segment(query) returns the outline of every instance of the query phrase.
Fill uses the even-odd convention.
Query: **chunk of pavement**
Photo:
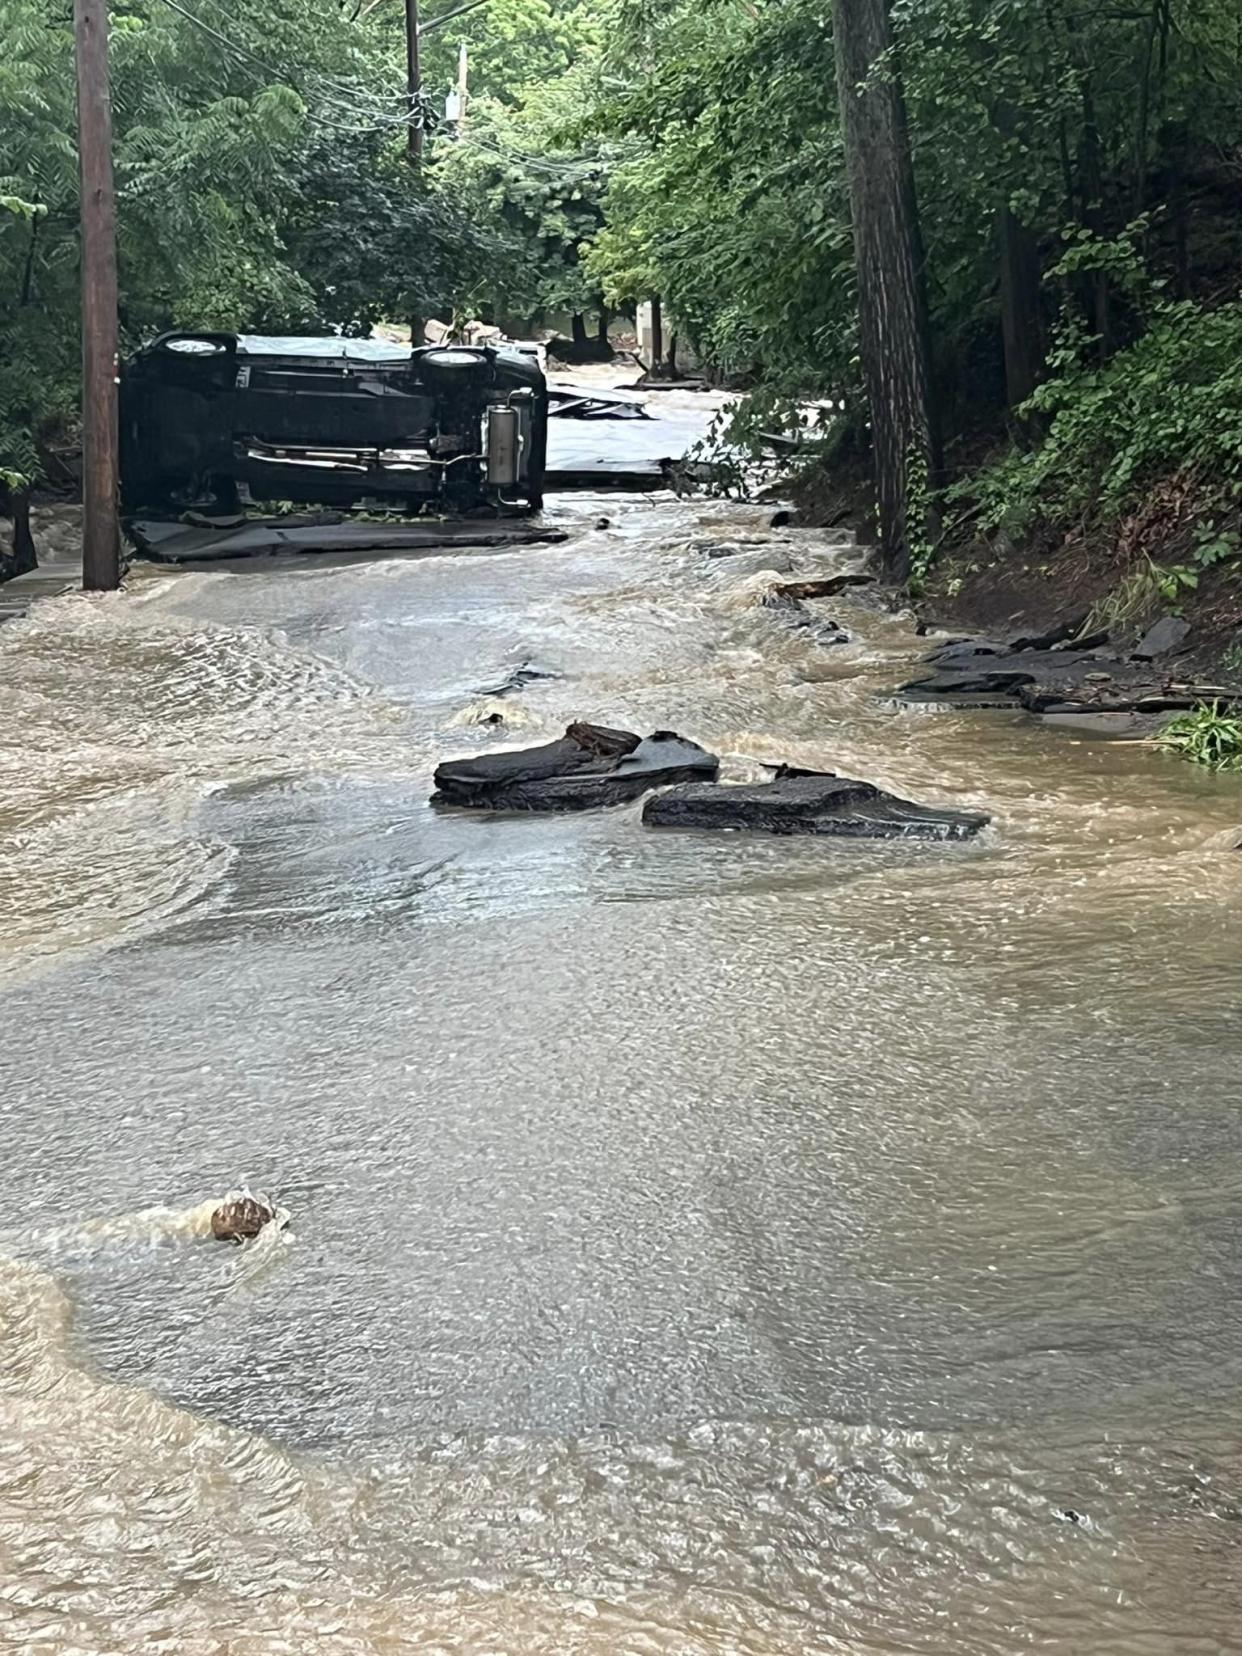
[[[862,781],[790,767],[779,767],[771,782],[749,785],[694,783],[673,787],[650,798],[643,810],[643,824],[655,827],[725,831],[745,831],[781,835],[805,835],[887,839],[962,840],[977,834],[990,820],[987,815],[924,806],[909,802]]]
[[[1030,665],[1032,657],[1049,657],[1055,662],[1102,649],[1109,643],[1109,634],[1105,629],[1078,637],[1071,642],[1059,641],[1048,644],[1024,636],[1007,641],[979,637],[950,639],[933,648],[920,659],[923,663],[942,667],[973,666],[982,658],[1025,658],[1025,664]]]
[[[763,608],[773,612],[787,626],[806,629],[814,634],[816,642],[824,645],[845,644],[850,642],[850,634],[836,622],[817,615],[806,607],[802,601],[783,592],[778,584],[765,591],[760,601]]]
[[[1023,635],[1015,635],[1009,642],[1008,648],[1013,651],[1036,650],[1045,650],[1067,643],[1077,643],[1079,647],[1083,647],[1080,635],[1085,628],[1089,612],[1082,610],[1065,619],[1051,623],[1041,631]]]
[[[243,1196],[228,1199],[213,1211],[211,1218],[211,1233],[216,1240],[240,1242],[254,1237],[275,1218],[275,1211],[263,1202],[251,1196]]]
[[[910,681],[898,687],[896,694],[904,700],[912,702],[940,702],[950,705],[959,704],[972,705],[980,695],[1012,699],[1020,685],[1031,682],[1035,675],[1029,668],[1003,669],[994,664],[1002,658],[981,657],[979,667],[972,670],[964,668],[932,674],[922,679]]]
[[[1190,631],[1190,623],[1181,617],[1165,616],[1155,622],[1135,647],[1132,653],[1137,660],[1151,660],[1178,650],[1184,643]]]
[[[628,802],[655,787],[716,776],[719,760],[695,743],[670,731],[657,731],[644,740],[634,733],[578,722],[569,725],[562,739],[535,748],[479,755],[444,762],[436,770],[433,804],[483,810],[549,812],[581,810]]]
[[[701,552],[710,560],[734,557],[751,550],[768,547],[772,544],[766,540],[752,537],[732,540],[709,540],[696,543],[695,549]]]
[[[1018,704],[1031,713],[1111,712],[1156,713],[1189,710],[1204,702],[1218,701],[1235,706],[1242,698],[1242,688],[1180,681],[1142,662],[1115,662],[1107,665],[1107,672],[1078,670],[1065,673],[1040,672],[1019,685],[1013,693]]]
[[[479,689],[477,693],[482,696],[505,696],[520,690],[535,682],[559,678],[561,675],[554,670],[543,667],[527,659],[515,667],[503,678]]]
[[[1004,642],[982,638],[954,638],[945,641],[924,654],[920,659],[922,664],[952,667],[960,665],[974,666],[981,657],[997,657],[1010,653]]]
[[[950,705],[974,705],[978,695],[1003,696],[1027,705],[1024,688],[1040,683],[1054,701],[1101,669],[1108,677],[1126,668],[1119,658],[1090,651],[1051,650],[1010,653],[970,653],[964,648],[952,654],[938,652],[934,664],[938,670],[898,687],[897,695],[909,702],[940,702]]]
[[[848,588],[876,585],[876,577],[859,572],[846,572],[827,577],[776,583],[773,590],[778,596],[798,601],[835,596]]]

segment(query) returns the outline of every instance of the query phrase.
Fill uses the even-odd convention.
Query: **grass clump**
[[[1242,718],[1223,708],[1218,700],[1175,717],[1162,728],[1157,739],[1160,746],[1194,763],[1216,772],[1242,771]]]

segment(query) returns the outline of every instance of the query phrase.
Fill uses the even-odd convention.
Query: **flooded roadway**
[[[174,574],[139,569],[122,597],[54,600],[0,631],[6,705],[0,752],[3,1204],[0,1237],[0,1645],[25,1651],[840,1653],[1216,1653],[1242,1650],[1242,1043],[1237,968],[1242,862],[1220,849],[1242,820],[1242,788],[1136,746],[1080,742],[1013,716],[898,707],[882,698],[920,647],[908,623],[849,595],[824,607],[857,641],[828,649],[756,603],[767,572],[836,570],[854,555],[825,535],[768,529],[761,509],[663,498],[561,503],[567,544],[466,556]],[[966,846],[757,841],[644,832],[635,807],[576,818],[496,820],[434,814],[425,804],[438,755],[548,737],[577,715],[643,730],[671,726],[724,754],[730,776],[777,758],[841,769],[927,802],[989,809],[994,827]],[[293,1210],[292,1235],[259,1257],[193,1240],[205,1201],[247,1178]],[[559,673],[497,703],[479,692],[527,658]]]

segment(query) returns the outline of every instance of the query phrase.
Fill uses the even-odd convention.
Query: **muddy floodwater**
[[[832,535],[770,528],[763,508],[662,497],[554,502],[566,543],[473,555],[134,573],[123,596],[50,600],[0,631],[0,1069],[0,1645],[29,1653],[540,1652],[1145,1656],[1242,1651],[1242,857],[1224,849],[1242,822],[1242,780],[1207,777],[1144,746],[1082,741],[1014,715],[903,707],[885,698],[922,646],[910,623],[853,592],[815,606],[854,635],[835,647],[757,602],[772,574],[848,569],[857,555]],[[779,758],[862,776],[922,802],[990,811],[993,825],[969,845],[783,841],[644,831],[638,805],[578,817],[497,819],[434,813],[426,803],[437,756],[546,739],[578,716],[644,731],[669,726],[713,748],[738,779]],[[239,1249],[200,1239],[212,1199],[246,1182],[289,1208],[291,1228]],[[483,692],[527,660],[553,674],[498,700]]]

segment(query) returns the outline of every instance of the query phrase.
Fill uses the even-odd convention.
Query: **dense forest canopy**
[[[853,414],[836,439],[866,445],[854,245],[833,32],[855,0],[485,0],[436,27],[456,6],[424,0],[423,99],[428,131],[422,165],[408,164],[403,0],[117,0],[111,8],[123,339],[130,344],[168,325],[365,331],[378,322],[477,313],[519,326],[623,311],[656,296],[707,373],[746,389],[757,420],[767,426],[808,396],[843,395]],[[909,147],[935,416],[949,469],[930,488],[970,472],[974,510],[1016,525],[1052,493],[1059,511],[1126,510],[1145,478],[1180,464],[1207,478],[1223,508],[1242,487],[1239,274],[1242,269],[1242,14],[1233,0],[890,0],[864,0],[892,36],[867,78],[898,89]],[[77,392],[77,197],[70,0],[0,0],[0,468],[14,481],[45,474],[57,438],[72,430]],[[444,119],[465,43],[469,95],[462,120]],[[1011,445],[980,475],[978,461],[1008,433]]]

